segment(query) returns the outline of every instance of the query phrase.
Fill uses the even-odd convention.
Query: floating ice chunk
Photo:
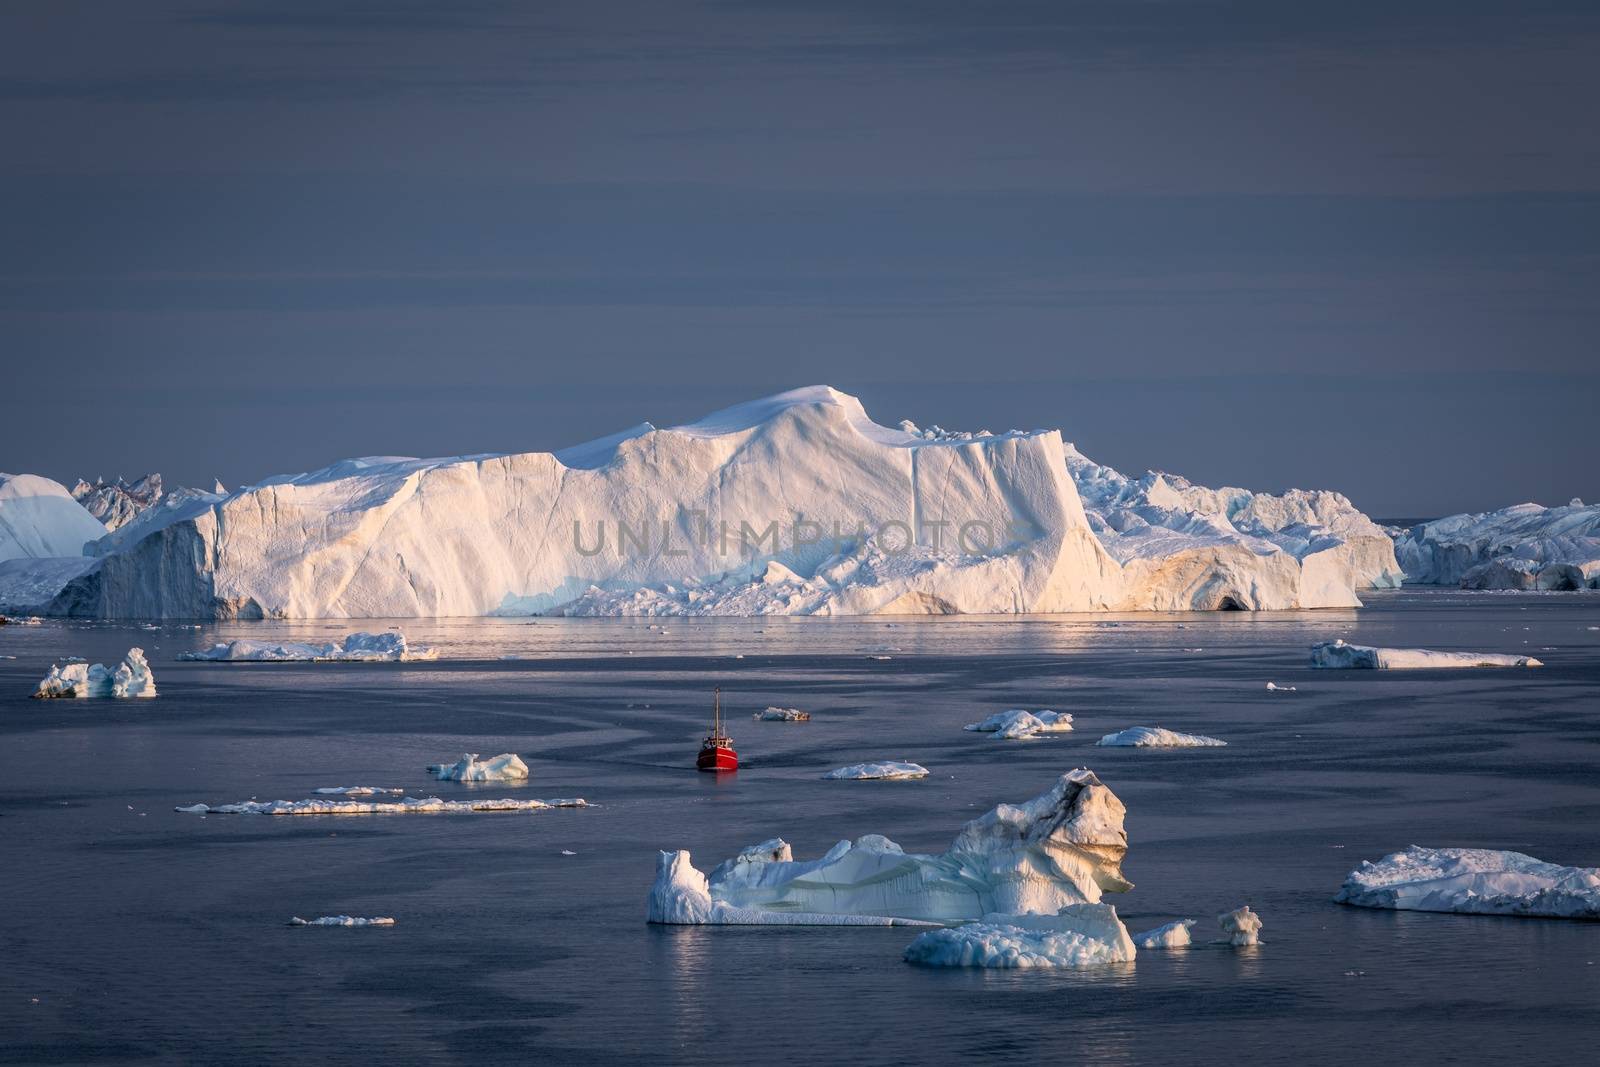
[[[1122,731],[1105,735],[1095,744],[1106,747],[1224,747],[1226,742],[1212,737],[1182,733],[1158,727],[1135,726]]]
[[[1266,690],[1276,692],[1293,692],[1298,690],[1294,686],[1281,687],[1270,681],[1266,683]]]
[[[581,798],[564,798],[547,800],[502,798],[446,801],[436,797],[422,798],[404,797],[397,801],[372,801],[309,799],[294,801],[250,801],[211,806],[204,804],[175,807],[175,811],[193,814],[335,815],[420,813],[425,814],[447,814],[477,812],[531,812],[557,808],[590,806]]]
[[[1079,968],[1134,961],[1135,946],[1114,908],[1104,903],[1066,905],[1055,915],[986,915],[980,922],[922,933],[905,949],[905,961],[926,966],[1005,968]]]
[[[978,920],[990,915],[1054,915],[1067,904],[1098,903],[1103,893],[1130,889],[1119,868],[1127,847],[1122,802],[1089,770],[1075,770],[1060,777],[1050,790],[1021,805],[1002,804],[965,825],[947,851],[939,855],[909,854],[882,835],[865,835],[852,842],[842,840],[819,859],[795,862],[782,838],[764,842],[715,867],[709,880],[692,866],[688,852],[661,852],[648,910],[651,922],[768,923],[892,925],[912,921],[939,923]]]
[[[309,920],[298,917],[292,918],[288,925],[295,926],[329,926],[352,927],[379,926],[393,926],[397,921],[392,917],[358,917],[345,915],[325,916]]]
[[[1456,848],[1435,849],[1413,846],[1351,872],[1334,900],[1363,907],[1494,915],[1600,919],[1600,868],[1564,867],[1511,851]]]
[[[322,787],[314,789],[313,792],[320,795],[364,796],[390,794],[401,794],[405,790],[398,788],[393,788],[362,786],[341,786],[337,787]]]
[[[991,714],[980,722],[967,724],[964,729],[969,731],[993,733],[995,739],[1034,739],[1038,734],[1053,732],[1070,732],[1073,728],[1071,714],[1044,710],[1030,712],[1020,708]]]
[[[839,768],[822,775],[822,779],[841,780],[892,779],[897,780],[919,779],[927,776],[929,772],[925,767],[915,763],[892,761],[883,761],[855,764]]]
[[[323,661],[404,662],[437,659],[437,650],[430,647],[410,647],[403,633],[395,632],[374,633],[358,632],[347,635],[343,641],[318,644],[288,642],[274,643],[243,639],[213,645],[210,649],[181,653],[177,659],[192,661],[252,662],[319,662]]]
[[[1165,949],[1185,947],[1191,945],[1191,935],[1190,930],[1197,922],[1192,919],[1185,919],[1169,923],[1133,936],[1133,942],[1139,949]]]
[[[154,698],[157,693],[151,672],[142,649],[136,647],[130,649],[122,662],[114,671],[101,664],[88,665],[80,660],[54,665],[32,695],[37,698]]]
[[[809,713],[793,708],[782,708],[769,706],[762,711],[754,714],[753,718],[758,721],[804,722],[809,721],[811,717]]]
[[[497,782],[526,780],[529,776],[529,771],[525,763],[515,753],[504,753],[480,762],[476,753],[467,753],[455,764],[430,765],[427,769],[436,779],[463,782]]]
[[[1383,648],[1348,644],[1341,639],[1312,645],[1311,666],[1315,668],[1410,669],[1494,667],[1541,667],[1543,662],[1530,656],[1484,653],[1440,652],[1422,649]]]
[[[1262,922],[1259,916],[1246,905],[1230,912],[1219,914],[1217,918],[1223,934],[1227,936],[1230,944],[1234,946],[1259,945]]]

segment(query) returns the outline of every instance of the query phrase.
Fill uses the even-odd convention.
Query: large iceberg
[[[1467,652],[1446,652],[1421,649],[1385,648],[1348,644],[1341,639],[1312,646],[1310,662],[1313,668],[1338,669],[1435,669],[1509,667],[1542,667],[1542,661],[1525,655]]]
[[[312,662],[335,661],[370,662],[406,662],[437,659],[437,649],[424,646],[410,646],[403,633],[390,631],[381,633],[356,632],[348,635],[341,641],[316,644],[291,642],[277,643],[244,639],[217,643],[209,649],[182,653],[176,658],[185,661],[259,662]]]
[[[0,473],[0,561],[19,559],[47,559],[55,557],[82,557],[85,544],[104,535],[107,529],[61,485],[48,478],[26,474],[16,475]],[[3,602],[22,604],[21,600],[6,595]]]
[[[1091,468],[1054,430],[961,435],[874,424],[855,397],[818,385],[740,405],[676,428],[639,427],[563,451],[424,460],[386,457],[348,460],[314,472],[273,477],[229,494],[172,494],[92,545],[93,557],[38,606],[50,614],[114,618],[246,618],[403,617],[502,614],[812,614],[1060,612],[1105,609],[1263,609],[1357,605],[1356,590],[1395,579],[1391,543],[1338,494],[1204,490],[1172,477],[1118,484],[1109,468]],[[0,604],[24,605],[0,574]]]
[[[115,530],[131,521],[143,511],[155,505],[163,495],[162,477],[157,473],[150,473],[129,484],[120,477],[113,483],[98,479],[92,483],[80,478],[70,490],[70,495],[109,530]]]
[[[1091,771],[1079,769],[1064,775],[1045,793],[1021,805],[1002,804],[965,825],[948,850],[938,855],[907,853],[889,839],[874,834],[839,842],[820,859],[795,862],[783,840],[766,841],[717,866],[708,877],[693,867],[689,852],[661,852],[647,910],[649,922],[738,924],[920,921],[942,923],[982,920],[991,915],[1056,915],[1066,905],[1099,903],[1103,893],[1132,889],[1120,870],[1127,848],[1123,804]]]
[[[1511,851],[1462,848],[1425,848],[1414,845],[1374,863],[1367,861],[1350,873],[1334,900],[1341,903],[1374,908],[1513,916],[1600,919],[1600,868],[1564,867]]]
[[[1459,514],[1422,523],[1396,533],[1395,549],[1409,583],[1455,585],[1478,589],[1569,590],[1600,587],[1600,505],[1586,505],[1577,498],[1565,506],[1548,508],[1530,502],[1490,512]]]
[[[1079,968],[1134,961],[1135,945],[1112,906],[1103,903],[1066,905],[1055,915],[990,915],[975,923],[921,933],[904,952],[905,961],[926,966],[1006,968]]]
[[[136,647],[130,649],[121,663],[114,670],[98,663],[91,665],[81,662],[55,664],[33,693],[34,698],[152,698],[158,695],[152,674],[142,649]]]

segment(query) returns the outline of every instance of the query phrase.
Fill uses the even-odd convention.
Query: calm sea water
[[[1,631],[0,701],[0,1059],[10,1062],[854,1062],[1518,1062],[1591,1059],[1600,1023],[1600,924],[1387,913],[1330,903],[1348,869],[1411,843],[1512,848],[1566,864],[1600,864],[1600,596],[1404,593],[1373,596],[1367,610],[1034,620],[666,620],[624,620],[406,621],[412,641],[441,645],[446,660],[418,665],[242,665],[174,663],[178,651],[238,635],[322,639],[387,623],[216,626],[199,631],[53,623]],[[883,832],[910,850],[942,851],[964,821],[1003,800],[1027,800],[1073,766],[1092,766],[1128,805],[1130,893],[1113,899],[1132,930],[1193,916],[1209,937],[1216,913],[1248,902],[1266,921],[1262,947],[1141,953],[1136,965],[1069,973],[927,970],[901,962],[912,933],[898,929],[652,928],[642,921],[657,848],[689,847],[703,869],[758,840],[781,834],[806,858],[847,837]],[[175,804],[306,797],[317,786],[404,786],[414,795],[584,796],[599,807],[532,814],[287,818],[178,815]],[[1534,653],[1544,670],[1320,673],[1305,667],[1309,644],[1336,636],[1365,643]],[[113,662],[133,643],[148,650],[161,694],[155,701],[32,701],[26,697],[56,655]],[[518,788],[431,783],[422,768],[466,751],[522,753],[533,781]],[[1071,710],[1078,731],[1033,743],[999,743],[960,726],[1008,706]],[[713,685],[721,684],[744,769],[723,779],[692,771]],[[1223,737],[1228,748],[1170,752],[1094,749],[1100,734],[1142,723]],[[934,772],[921,783],[822,782],[823,770],[864,759],[915,759]],[[391,929],[293,929],[288,918],[341,913],[396,916]],[[752,723],[750,713],[771,703],[811,710],[810,724]]]

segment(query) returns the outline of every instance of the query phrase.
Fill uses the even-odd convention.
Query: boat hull
[[[726,748],[707,746],[702,748],[697,759],[697,767],[699,771],[710,772],[733,771],[738,770],[738,760],[737,753],[731,748]]]

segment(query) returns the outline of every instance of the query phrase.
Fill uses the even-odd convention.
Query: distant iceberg
[[[1350,873],[1334,900],[1361,907],[1490,915],[1600,920],[1600,868],[1564,867],[1511,851],[1462,848],[1427,848],[1414,845],[1374,863],[1367,861]]]
[[[1113,907],[1104,903],[1066,905],[1056,915],[989,915],[975,923],[921,933],[904,952],[906,962],[927,966],[1003,968],[1079,968],[1134,961],[1135,945]]]
[[[453,814],[483,812],[532,812],[561,808],[588,807],[587,802],[579,797],[546,800],[501,798],[448,801],[435,797],[422,798],[404,797],[397,801],[328,800],[315,798],[293,801],[248,801],[218,805],[199,804],[175,807],[175,811],[188,814],[299,815],[432,814]]]
[[[916,763],[893,761],[857,763],[824,773],[821,778],[833,780],[906,779],[914,779],[926,777],[929,773],[928,769]]]
[[[1120,873],[1127,846],[1122,802],[1089,770],[1076,770],[1061,776],[1049,790],[1022,805],[1002,804],[965,825],[947,851],[938,855],[906,853],[899,845],[877,834],[839,842],[818,860],[795,861],[781,838],[762,843],[717,866],[708,877],[693,867],[687,851],[661,851],[647,906],[647,921],[660,923],[721,924],[943,923],[982,920],[987,916],[1056,915],[1066,905],[1099,903],[1104,892],[1123,892],[1133,887]]]
[[[1347,644],[1341,639],[1312,645],[1311,666],[1315,668],[1348,669],[1435,669],[1511,667],[1541,667],[1543,662],[1530,656],[1487,653],[1444,652],[1421,649],[1384,648]]]
[[[801,722],[809,721],[811,717],[809,713],[795,708],[783,708],[770,706],[762,711],[754,713],[753,718],[757,721]]]
[[[1182,733],[1159,727],[1136,726],[1119,732],[1104,735],[1095,745],[1107,747],[1225,747],[1227,742],[1212,737]]]
[[[336,916],[325,916],[309,920],[298,917],[292,918],[288,925],[295,926],[331,926],[346,927],[391,926],[396,924],[394,917],[359,917],[344,915]]]
[[[244,639],[216,644],[206,650],[181,653],[177,658],[186,661],[258,662],[312,662],[335,661],[374,662],[406,662],[437,659],[437,651],[430,647],[410,647],[403,633],[395,632],[374,633],[358,632],[347,635],[343,641],[318,644],[300,643],[275,643]]]
[[[158,695],[154,680],[142,649],[136,647],[130,649],[121,664],[112,670],[99,663],[91,665],[81,662],[70,662],[54,665],[32,695],[36,698],[152,698]]]
[[[1572,590],[1600,587],[1600,505],[1587,505],[1575,498],[1565,506],[1547,508],[1531,502],[1489,512],[1459,514],[1419,524],[1396,533],[1395,553],[1410,583],[1456,585],[1472,589]]]
[[[976,723],[967,724],[964,729],[968,731],[991,733],[996,740],[1033,739],[1043,733],[1069,732],[1073,729],[1072,722],[1073,716],[1069,713],[1060,713],[1048,710],[1028,711],[1021,708],[995,713]]]
[[[498,782],[527,780],[529,776],[528,768],[522,759],[514,753],[504,753],[487,760],[479,761],[477,753],[469,753],[453,764],[430,765],[427,769],[436,779],[463,782]]]

